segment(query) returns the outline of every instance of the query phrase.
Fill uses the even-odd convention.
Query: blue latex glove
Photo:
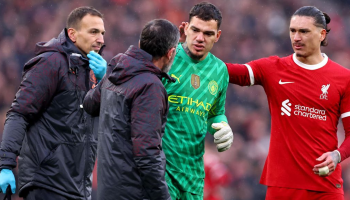
[[[0,188],[2,193],[6,193],[6,190],[9,184],[11,186],[11,190],[13,194],[15,193],[16,189],[15,178],[13,173],[12,170],[8,169],[2,169],[0,173]]]
[[[93,71],[97,80],[99,81],[102,79],[106,72],[107,67],[107,63],[103,58],[102,56],[101,56],[97,53],[93,51],[90,51],[90,53],[86,55],[89,59],[89,66]]]

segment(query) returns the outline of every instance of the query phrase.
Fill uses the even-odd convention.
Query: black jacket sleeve
[[[106,78],[106,76],[104,76],[102,80],[92,89],[89,90],[84,99],[83,103],[83,107],[86,112],[93,116],[99,116],[100,107],[101,99],[100,101],[101,95],[101,86]]]
[[[99,116],[101,100],[101,88],[103,84],[110,74],[117,63],[118,57],[116,59],[112,59],[109,64],[108,64],[106,73],[100,82],[94,88],[89,90],[84,99],[83,103],[83,107],[86,112],[93,116]]]
[[[31,122],[37,120],[42,110],[48,106],[55,92],[59,80],[58,75],[58,67],[54,68],[55,63],[55,59],[51,59],[39,57],[34,61],[35,64],[24,73],[21,84],[9,111],[8,111],[4,127],[3,136],[0,149],[0,168],[8,168],[10,169],[16,167],[16,158],[19,154],[26,131]],[[29,67],[26,65],[25,69]]]
[[[167,108],[165,90],[161,83],[155,83],[153,84],[149,84],[136,94],[135,98],[133,99],[131,111],[131,137],[133,144],[133,151],[134,159],[139,170],[143,186],[150,199],[155,200],[166,199],[170,198],[167,185],[165,181],[165,157],[161,147],[162,135],[162,120]]]

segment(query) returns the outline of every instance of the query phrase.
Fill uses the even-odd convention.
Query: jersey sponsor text
[[[283,100],[281,109],[282,111],[281,115],[283,116],[284,115],[291,116],[291,112],[292,113],[297,116],[300,116],[312,119],[316,119],[324,121],[326,121],[327,117],[326,116],[326,110],[317,109],[313,107],[304,106],[299,104],[295,105],[294,106],[294,111],[292,111],[292,104],[288,99],[284,101]]]

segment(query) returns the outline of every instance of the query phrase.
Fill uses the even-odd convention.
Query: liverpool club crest
[[[328,85],[322,85],[322,89],[321,87],[322,94],[320,95],[320,99],[323,99],[328,100],[328,95],[327,97],[328,93],[328,90],[330,86],[330,84],[326,84]]]

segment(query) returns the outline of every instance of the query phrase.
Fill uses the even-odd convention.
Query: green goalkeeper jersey
[[[197,61],[190,58],[184,50],[180,43],[177,48],[177,52],[171,69],[168,74],[177,80],[175,83],[170,82],[163,79],[163,83],[168,93],[169,109],[168,119],[166,124],[165,133],[163,137],[163,149],[166,155],[167,162],[166,169],[168,176],[175,180],[178,184],[179,189],[196,194],[203,194],[204,178],[205,176],[203,158],[204,150],[204,139],[210,125],[214,122],[228,121],[225,116],[225,106],[226,92],[229,79],[226,64],[209,52],[207,56],[203,61]]]

